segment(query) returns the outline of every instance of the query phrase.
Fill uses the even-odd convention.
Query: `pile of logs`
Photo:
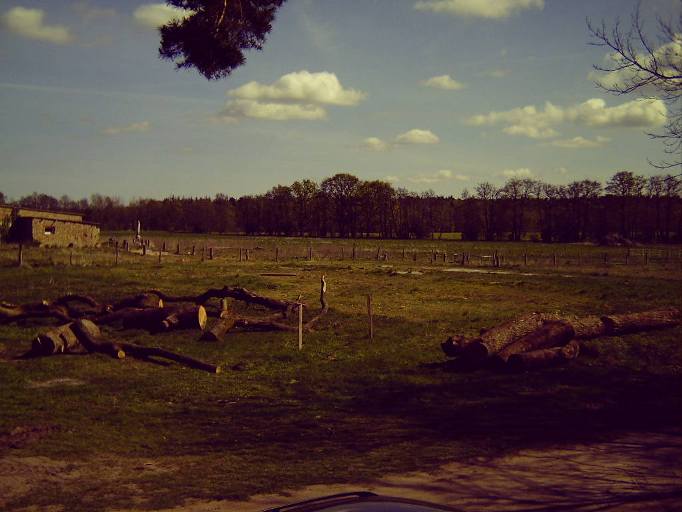
[[[482,330],[479,336],[473,338],[457,335],[450,336],[440,347],[448,357],[454,358],[469,368],[481,367],[486,365],[513,371],[519,371],[555,365],[577,358],[581,351],[586,349],[584,341],[604,336],[614,336],[672,327],[680,324],[680,311],[676,308],[612,315],[578,317],[547,313],[533,313],[525,315],[486,330]]]
[[[142,329],[154,334],[179,330],[199,330],[203,341],[222,341],[227,333],[235,329],[258,331],[310,331],[328,309],[325,277],[322,275],[320,291],[321,309],[300,325],[294,313],[301,309],[301,317],[307,306],[299,300],[289,301],[258,295],[244,288],[227,286],[210,290],[195,296],[170,296],[158,290],[151,290],[111,303],[102,303],[89,296],[70,294],[51,301],[18,305],[0,301],[0,324],[50,317],[60,324],[38,335],[23,358],[39,357],[64,353],[102,353],[121,360],[127,356],[153,361],[157,358],[173,361],[192,368],[219,373],[220,367],[157,347],[148,347],[118,340],[102,333],[100,327],[128,329]],[[268,316],[254,317],[239,315],[229,309],[228,298],[259,306],[275,313]],[[211,299],[220,299],[219,308],[208,304]],[[207,330],[209,315],[217,318]]]

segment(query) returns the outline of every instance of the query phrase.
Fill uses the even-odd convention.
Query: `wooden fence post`
[[[557,256],[555,252],[553,254],[553,266],[556,267],[557,265]]]
[[[147,246],[148,245],[144,244],[142,246],[142,255],[145,256],[146,256],[147,252]]]
[[[180,255],[180,244],[178,241],[176,244],[176,250],[175,254],[178,255]]]
[[[279,246],[276,246],[275,249],[275,261],[278,262],[279,262]]]
[[[248,248],[246,248],[245,251],[245,257],[246,261],[249,261],[250,257],[250,252]]]
[[[69,255],[69,265],[72,266],[73,264],[73,250],[71,247]]]
[[[313,251],[312,246],[311,244],[308,248],[308,261],[312,261],[313,257]]]
[[[209,247],[209,260],[213,260],[214,258],[214,252],[213,247]]]
[[[356,245],[354,244],[352,248],[352,260],[356,260]]]
[[[23,264],[23,244],[20,243],[18,249],[18,255],[17,266],[21,267]]]
[[[300,352],[303,347],[303,304],[299,302],[298,307],[298,346]]]
[[[649,260],[649,258],[648,251],[645,251],[644,254],[644,262],[645,266],[648,266]]]
[[[167,247],[166,246],[166,241],[164,240],[162,244],[162,251],[165,252],[166,252]]]
[[[119,263],[119,243],[117,239],[115,242],[115,265],[118,265]]]
[[[191,256],[195,256],[195,252],[196,248],[195,245],[192,245],[191,252]]]
[[[367,306],[369,326],[369,336],[370,340],[373,340],[374,335],[373,322],[372,295],[368,293],[367,298]]]
[[[523,256],[524,266],[527,266],[528,264],[527,255],[528,254],[524,252]]]
[[[162,262],[162,251],[160,248],[158,251],[158,264],[160,265]]]
[[[239,262],[242,262],[243,256],[242,256],[243,254],[243,250],[240,246],[239,251]]]
[[[404,261],[405,257],[405,250],[403,247],[402,252],[402,258]]]

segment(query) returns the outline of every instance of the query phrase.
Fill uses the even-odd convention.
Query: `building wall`
[[[21,243],[36,243],[42,246],[55,247],[86,247],[98,245],[100,229],[97,225],[92,224],[40,218],[27,218],[23,217],[15,220],[8,238],[10,242]]]
[[[40,218],[33,218],[31,223],[32,231],[32,240],[44,246],[63,246],[85,247],[98,245],[99,239],[99,235],[100,229],[97,225]]]

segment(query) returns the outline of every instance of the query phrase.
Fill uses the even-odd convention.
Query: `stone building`
[[[97,224],[89,222],[83,220],[84,214],[76,212],[54,211],[5,205],[0,205],[0,225],[9,226],[7,232],[7,241],[17,243],[34,244],[43,246],[66,247],[84,247],[98,245],[100,228]]]

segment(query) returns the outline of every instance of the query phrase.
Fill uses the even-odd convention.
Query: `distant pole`
[[[345,258],[345,253],[344,248],[345,247],[341,246],[341,260],[344,260]]]
[[[250,257],[250,252],[248,248],[247,249],[246,247],[245,252],[246,261],[249,261]]]
[[[178,255],[180,254],[180,244],[178,241],[176,244],[176,249],[175,254]]]
[[[204,245],[201,249],[201,261],[204,262],[205,260],[205,256],[206,248]]]
[[[354,244],[352,248],[352,259],[355,260],[356,260],[356,245]]]
[[[147,245],[143,244],[142,247],[142,255],[145,256],[146,256],[147,252]]]
[[[209,247],[209,260],[213,260],[214,258],[214,252],[213,247]]]
[[[380,247],[377,247],[376,256],[376,257],[377,262],[380,258]]]
[[[557,256],[555,252],[553,254],[553,266],[556,267],[557,265]]]
[[[158,264],[161,264],[162,260],[162,251],[163,250],[159,249],[158,254]]]
[[[648,251],[645,251],[644,254],[644,262],[645,266],[647,266],[649,262],[649,256]]]
[[[300,352],[303,347],[303,304],[299,302],[298,307],[298,346]]]
[[[23,244],[20,243],[18,249],[18,257],[17,264],[20,268],[23,264]]]
[[[405,250],[406,249],[402,248],[402,258],[404,261],[405,257]]]
[[[417,252],[416,249],[413,253],[413,262],[417,262]]]
[[[527,255],[528,254],[524,252],[523,257],[524,262],[524,266],[527,266],[528,264]]]
[[[72,266],[73,264],[73,250],[71,247],[69,255],[69,265]]]
[[[118,265],[119,261],[119,243],[117,239],[115,242],[115,265]]]
[[[191,256],[195,256],[195,245],[192,245],[191,252]]]
[[[372,295],[368,293],[367,298],[367,306],[369,326],[369,336],[370,340],[373,340],[374,335],[373,322]]]
[[[312,261],[313,257],[313,249],[311,244],[308,248],[308,260],[311,261]]]
[[[279,262],[279,246],[276,246],[275,249],[275,261],[278,262]]]
[[[165,252],[166,252],[166,241],[163,241],[162,246],[162,251]]]
[[[242,248],[239,248],[239,262],[243,261],[242,260],[243,250]]]

